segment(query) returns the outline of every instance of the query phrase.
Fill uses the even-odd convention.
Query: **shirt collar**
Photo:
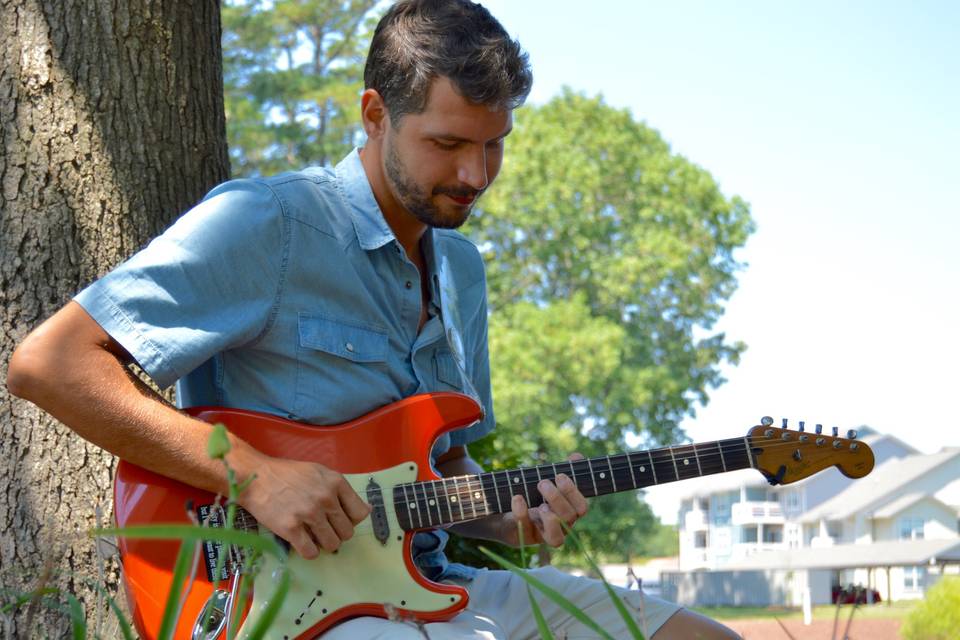
[[[356,148],[337,165],[335,171],[348,203],[354,227],[360,246],[365,250],[375,250],[393,241],[395,237],[385,220],[376,200],[360,159],[359,148]]]

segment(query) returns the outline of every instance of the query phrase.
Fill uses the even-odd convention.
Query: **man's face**
[[[439,78],[432,82],[426,109],[421,113],[403,115],[398,128],[389,125],[383,143],[383,169],[386,181],[396,201],[419,221],[431,227],[456,228],[464,223],[477,199],[494,180],[502,163],[504,139],[512,127],[512,112],[508,110],[492,110],[486,106],[472,104],[458,94],[449,79]]]

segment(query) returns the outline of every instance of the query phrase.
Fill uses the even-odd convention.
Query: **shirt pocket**
[[[457,390],[462,390],[463,386],[460,371],[453,353],[449,349],[444,348],[436,350],[434,357],[435,373],[437,380]]]
[[[358,363],[386,362],[388,351],[388,337],[385,331],[356,325],[314,314],[299,314],[299,339],[301,347],[320,351]]]

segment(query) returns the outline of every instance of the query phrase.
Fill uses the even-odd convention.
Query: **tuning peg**
[[[784,418],[782,420],[782,429],[788,429],[788,419]]]
[[[805,422],[803,421],[799,421],[799,430],[800,432],[804,432]]]
[[[835,427],[832,427],[832,433],[833,437],[838,437],[839,433],[839,430],[837,426],[833,426]]]
[[[815,431],[817,435],[820,435],[822,432],[822,424],[816,424]]]
[[[769,416],[765,416],[761,418],[761,425],[765,426],[769,426],[773,424],[773,418]]]
[[[847,431],[847,438],[851,440],[852,440],[856,439],[858,434],[856,430],[852,429],[851,429]]]

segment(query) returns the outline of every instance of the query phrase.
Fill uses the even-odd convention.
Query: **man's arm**
[[[205,454],[211,426],[177,411],[133,376],[126,366],[131,356],[96,323],[78,303],[71,302],[29,335],[15,350],[8,367],[7,387],[12,394],[29,400],[91,442],[134,464],[205,490],[227,495],[228,485],[224,465]],[[369,509],[340,474],[320,465],[269,457],[231,434],[231,451],[226,458],[241,482],[256,472],[257,477],[240,496],[239,503],[267,527],[288,541],[304,558],[316,557],[319,546],[331,552],[352,535],[353,526],[369,514]]]
[[[560,473],[556,479],[556,483],[546,480],[539,482],[538,489],[546,502],[530,510],[522,495],[513,495],[510,512],[494,515],[454,525],[451,529],[461,535],[468,537],[492,540],[515,546],[520,544],[518,524],[523,527],[523,539],[525,544],[537,544],[544,542],[555,547],[561,546],[566,536],[561,524],[561,520],[571,525],[588,511],[588,504],[586,499],[567,475]],[[482,467],[469,456],[466,446],[454,446],[437,459],[436,469],[444,477],[484,473]],[[571,459],[579,459],[579,454],[574,454]]]

